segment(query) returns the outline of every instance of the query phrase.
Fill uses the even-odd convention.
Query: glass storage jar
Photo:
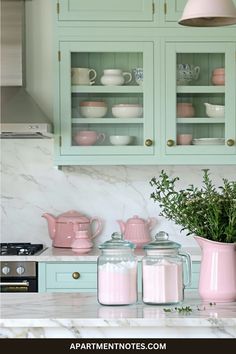
[[[98,302],[103,305],[125,305],[134,304],[137,300],[137,261],[133,253],[135,245],[129,241],[123,240],[123,235],[118,233],[113,233],[110,240],[105,242],[99,246],[102,252],[98,259],[97,267],[98,273],[98,282],[97,286],[98,292],[97,296],[98,298]]]
[[[175,242],[169,240],[168,234],[162,231],[155,236],[155,240],[143,247],[146,252],[146,256],[142,260],[142,270],[143,302],[147,304],[173,304],[183,301],[184,295],[184,287],[190,285],[191,281],[191,260],[190,255],[182,251],[179,251],[181,245]],[[187,282],[184,282],[184,269],[183,264],[186,263]]]

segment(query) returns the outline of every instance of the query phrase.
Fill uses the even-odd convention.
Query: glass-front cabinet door
[[[60,46],[61,57],[60,66],[60,120],[61,140],[60,155],[96,156],[119,155],[152,155],[154,151],[153,146],[153,42],[147,42],[65,42],[61,41]]]
[[[169,42],[166,45],[166,129],[166,146],[165,151],[167,155],[187,154],[210,155],[236,154],[236,147],[235,142],[236,136],[236,109],[235,105],[236,93],[235,91],[236,71],[235,43],[205,42],[206,43],[194,42],[177,43]]]

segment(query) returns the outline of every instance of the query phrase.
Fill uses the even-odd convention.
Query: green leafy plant
[[[236,242],[236,181],[229,181],[223,178],[223,185],[216,188],[210,177],[209,170],[205,169],[203,172],[203,186],[200,188],[190,185],[185,189],[177,190],[176,183],[179,179],[178,177],[170,178],[163,169],[158,179],[155,177],[151,179],[150,184],[154,187],[154,191],[151,195],[151,199],[160,204],[161,211],[160,215],[172,220],[178,225],[182,226],[181,231],[188,230],[187,236],[191,234],[203,237],[215,241],[228,243],[232,242]]]

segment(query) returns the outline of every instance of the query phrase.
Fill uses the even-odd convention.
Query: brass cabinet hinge
[[[63,137],[59,136],[59,145],[61,148],[62,144],[62,138]]]
[[[156,4],[152,3],[152,12],[154,15],[155,11],[155,5]]]
[[[164,6],[164,13],[166,16],[167,12],[167,3],[165,1]]]
[[[60,5],[58,1],[57,3],[57,14],[61,13],[60,12]]]
[[[60,63],[61,59],[61,51],[58,51],[58,60]]]

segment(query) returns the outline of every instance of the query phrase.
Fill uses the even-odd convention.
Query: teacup
[[[94,69],[84,68],[80,68],[74,67],[76,68],[71,68],[71,81],[72,85],[92,85],[96,82],[94,81],[97,75],[96,71]],[[90,74],[93,73],[92,77],[90,77]]]
[[[191,64],[178,64],[176,73],[177,83],[179,85],[188,85],[191,81],[196,80],[198,79],[200,72],[200,68],[199,66],[195,66]]]
[[[180,145],[191,145],[192,141],[192,134],[180,134],[178,135],[177,136],[177,144]]]
[[[74,136],[74,140],[76,144],[84,146],[88,146],[93,145],[98,142],[99,143],[101,144],[105,139],[105,134],[103,133],[98,133],[95,131],[78,131]]]
[[[143,84],[143,68],[134,68],[133,70],[135,81],[138,85],[142,86]]]

